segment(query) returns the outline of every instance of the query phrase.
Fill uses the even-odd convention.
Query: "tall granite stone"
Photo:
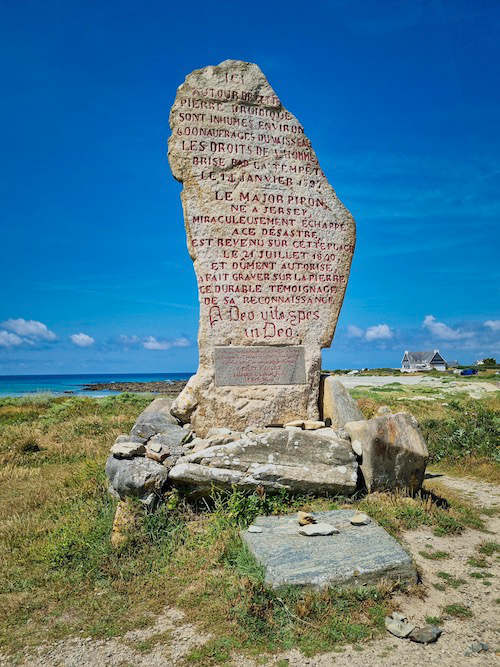
[[[172,412],[183,421],[190,420],[199,436],[215,425],[241,429],[248,425],[277,425],[296,419],[317,419],[321,350],[331,344],[347,283],[355,240],[355,222],[329,184],[301,124],[283,105],[257,65],[229,59],[217,66],[210,66],[190,73],[178,90],[170,116],[169,160],[174,177],[183,183],[182,200],[189,253],[194,263],[198,285],[200,306],[198,370],[173,405]]]

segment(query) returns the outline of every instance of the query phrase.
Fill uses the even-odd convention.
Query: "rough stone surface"
[[[401,618],[402,615],[393,614],[392,616],[385,618],[385,626],[388,631],[395,636],[401,638],[405,638],[409,636],[411,632],[415,629],[415,625],[407,622],[407,618]]]
[[[365,584],[373,584],[382,578],[410,582],[416,582],[416,569],[411,557],[385,530],[374,521],[370,525],[360,528],[351,525],[352,509],[314,513],[317,520],[335,525],[340,533],[334,536],[319,536],[309,540],[298,534],[295,515],[258,517],[253,523],[264,530],[258,537],[242,530],[242,537],[255,557],[264,567],[266,572],[265,579],[268,584],[275,587],[291,584],[319,588],[330,586],[355,587]]]
[[[213,428],[208,431],[205,441],[207,443],[206,446],[213,446],[226,444],[233,441],[238,440],[242,436],[241,432],[233,431],[229,429],[225,428]]]
[[[299,511],[297,514],[297,518],[298,524],[302,526],[316,523],[316,520],[311,513],[308,513],[303,511]]]
[[[341,428],[348,422],[360,420],[364,419],[363,415],[358,407],[356,402],[351,396],[343,384],[332,376],[322,376],[321,381],[320,395],[321,409],[321,418],[324,420],[330,419],[332,428]]]
[[[333,429],[323,429],[315,431],[293,431],[286,429],[270,429],[260,434],[248,434],[233,443],[211,447],[187,455],[170,470],[170,478],[177,483],[193,487],[195,493],[201,494],[209,492],[212,486],[225,487],[233,485],[246,488],[253,488],[259,485],[269,489],[286,489],[301,491],[341,493],[347,495],[355,491],[357,483],[357,464],[348,441],[340,438]]]
[[[157,436],[154,436],[146,445],[145,449],[145,453],[146,457],[158,462],[161,463],[170,456],[170,451],[168,447],[164,445],[161,441],[157,439]]]
[[[355,222],[329,185],[300,123],[283,106],[257,65],[231,60],[190,73],[179,89],[170,116],[169,160],[174,177],[183,183],[182,199],[188,246],[198,281],[200,303],[199,344],[199,367],[171,408],[182,421],[191,421],[198,435],[204,437],[211,426],[226,426],[242,430],[249,424],[260,426],[281,424],[294,419],[318,419],[318,392],[322,347],[330,346],[346,287],[355,241]],[[239,349],[250,346],[246,361],[238,350],[220,370],[225,371],[216,383],[216,359],[222,349]]]
[[[389,490],[396,488],[407,488],[413,491],[419,489],[423,482],[428,455],[426,444],[415,419],[409,413],[397,413],[393,415],[385,415],[369,420],[348,422],[344,427],[351,437],[351,443],[359,442],[362,446],[362,458],[360,468],[368,491]]]
[[[116,437],[115,444],[116,444],[124,442],[137,442],[142,443],[144,439],[131,435],[126,434],[122,434]]]
[[[155,435],[147,442],[146,451],[154,452],[154,450],[159,448],[159,451],[163,454],[168,452],[167,456],[162,456],[161,462],[169,468],[173,466],[178,459],[184,454],[184,450],[182,432],[186,437],[186,431],[177,426],[172,425],[162,432]],[[154,456],[149,455],[149,457],[154,459]]]
[[[123,500],[130,496],[137,497],[146,507],[154,507],[164,486],[168,476],[168,471],[166,467],[148,458],[138,457],[131,459],[120,459],[110,456],[106,463],[106,472],[113,490]]]
[[[371,521],[370,517],[363,513],[356,512],[354,516],[351,519],[351,524],[357,526],[368,525]]]
[[[156,398],[145,409],[139,416],[131,431],[131,435],[136,437],[144,442],[154,435],[163,432],[166,427],[174,425],[178,426],[179,422],[171,413],[172,399],[166,398]]]
[[[127,542],[137,523],[137,511],[130,503],[120,500],[117,504],[112,528],[111,539],[110,537],[111,545],[115,548],[121,546]]]
[[[298,529],[299,534],[307,537],[320,536],[328,536],[340,533],[339,532],[338,529],[334,526],[328,523],[321,522],[302,526]]]
[[[125,458],[129,459],[135,456],[143,456],[145,452],[145,448],[143,443],[135,441],[122,441],[114,443],[110,450],[113,456],[117,458]]]
[[[439,638],[442,633],[442,629],[440,627],[433,625],[427,625],[422,628],[417,628],[410,633],[409,636],[410,640],[418,643],[427,644],[435,642]]]

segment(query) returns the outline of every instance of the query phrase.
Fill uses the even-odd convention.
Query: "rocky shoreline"
[[[127,392],[138,393],[142,392],[159,393],[173,395],[178,395],[186,385],[187,381],[182,380],[180,381],[162,381],[140,382],[121,382],[99,383],[93,383],[83,386],[84,391],[105,391]]]

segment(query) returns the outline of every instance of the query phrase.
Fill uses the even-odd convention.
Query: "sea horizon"
[[[50,374],[16,374],[0,375],[0,397],[17,397],[31,394],[48,393],[58,395],[70,394],[94,396],[111,395],[121,393],[118,391],[107,390],[91,391],[85,391],[83,387],[90,384],[120,382],[148,382],[188,380],[195,372],[182,372],[156,373],[72,373]]]

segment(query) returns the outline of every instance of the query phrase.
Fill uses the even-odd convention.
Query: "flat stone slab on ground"
[[[330,523],[338,528],[339,534],[328,536],[316,536],[308,538],[300,534],[296,515],[258,517],[252,525],[262,527],[262,533],[250,533],[242,530],[242,538],[259,563],[264,566],[266,572],[265,581],[274,588],[287,585],[311,586],[317,588],[331,586],[354,587],[367,584],[375,584],[383,578],[411,583],[415,583],[417,579],[416,569],[412,558],[393,537],[372,519],[370,525],[354,526],[349,522],[356,512],[351,509],[313,513],[318,522]]]

